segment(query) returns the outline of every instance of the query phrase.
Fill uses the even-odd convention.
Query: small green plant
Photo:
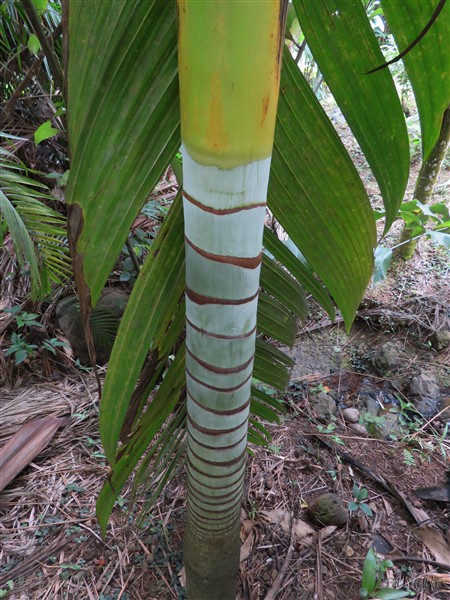
[[[33,328],[40,329],[44,329],[43,325],[38,321],[39,315],[34,313],[30,313],[23,311],[21,307],[17,305],[11,308],[4,308],[3,312],[13,315],[16,323],[17,329],[24,331],[20,333],[12,333],[10,339],[11,343],[9,347],[5,352],[6,356],[14,355],[15,365],[19,365],[28,359],[34,357],[37,351],[44,349],[51,352],[52,354],[56,354],[56,348],[61,347],[68,346],[65,342],[61,342],[57,338],[45,339],[41,345],[29,342],[26,338],[26,334],[25,329]]]
[[[445,444],[445,441],[448,440],[448,433],[450,425],[449,421],[448,420],[441,435],[436,440],[437,443],[442,454],[445,460],[448,456],[448,449]]]
[[[337,474],[336,470],[332,469],[328,470],[325,472],[328,473],[330,476],[333,482],[337,480]]]
[[[363,487],[360,488],[355,482],[352,492],[355,500],[348,503],[348,512],[354,512],[360,510],[366,515],[373,518],[373,514],[372,510],[368,504],[365,503],[368,498],[368,490]]]
[[[86,438],[86,445],[92,448],[97,448],[97,450],[92,450],[91,452],[91,456],[97,458],[101,459],[105,459],[105,455],[102,449],[101,443],[100,440],[96,440],[88,436]],[[103,465],[103,462],[99,463]]]
[[[402,219],[408,232],[408,238],[391,247],[378,246],[375,251],[374,264],[373,283],[375,284],[384,280],[391,263],[394,252],[398,248],[422,238],[427,238],[434,244],[443,248],[450,253],[450,215],[448,206],[444,203],[439,203],[429,206],[414,199],[401,204],[397,218]],[[386,214],[383,212],[377,212],[375,218],[378,219]]]
[[[362,578],[362,583],[360,593],[360,598],[374,598],[382,600],[394,600],[414,596],[414,592],[407,590],[396,590],[392,588],[381,588],[382,579],[388,568],[393,568],[393,563],[389,560],[380,560],[373,549],[374,548],[370,548],[365,558],[363,567]]]
[[[278,455],[281,453],[281,446],[274,444],[270,444],[268,447],[268,448],[273,454]]]
[[[14,588],[14,584],[13,580],[8,580],[7,582],[6,580],[5,588],[0,588],[0,598],[6,598],[9,594]]]
[[[89,366],[82,365],[78,357],[74,362],[75,367],[79,370],[83,372],[88,373],[92,372],[93,368]]]
[[[316,386],[310,387],[310,389],[309,391],[313,394],[326,393],[327,390],[326,389],[322,383],[321,383]]]
[[[28,359],[34,356],[36,351],[39,347],[35,344],[28,343],[22,334],[13,333],[11,336],[11,344],[5,352],[6,356],[14,355],[15,365],[18,365]]]
[[[11,314],[14,316],[18,328],[20,329],[24,327],[31,327],[44,328],[36,319],[40,316],[34,313],[29,313],[22,311],[21,306],[17,305],[11,308],[5,308],[3,312]]]
[[[413,455],[407,448],[403,449],[403,461],[407,466],[411,466],[415,465],[415,459]]]
[[[256,520],[257,518],[258,511],[258,507],[255,501],[251,500],[250,499],[251,508],[248,512],[248,518],[251,520]]]
[[[74,563],[64,563],[60,565],[61,570],[60,577],[61,580],[64,581],[68,579],[77,573],[83,570],[84,560],[80,558],[79,563],[82,564]]]
[[[136,229],[133,234],[128,239],[122,251],[124,253],[125,257],[122,263],[122,271],[120,277],[120,281],[134,283],[140,268],[140,263],[138,259],[142,261],[150,248],[154,237],[154,232],[146,232],[140,229]]]
[[[385,422],[385,415],[377,416],[373,415],[367,412],[361,414],[359,420],[360,424],[365,425],[366,429],[372,436],[377,438],[382,436],[382,427]]]
[[[333,432],[336,428],[336,424],[333,422],[329,422],[326,426],[320,425],[320,424],[316,426],[319,432],[322,433],[327,434],[331,434],[330,436],[333,441],[337,444],[341,445],[345,445],[344,441],[336,434],[333,434]]]
[[[46,340],[42,343],[41,348],[49,351],[53,354],[56,354],[56,348],[59,347],[71,347],[66,343],[61,341],[56,338],[52,338],[48,340]]]

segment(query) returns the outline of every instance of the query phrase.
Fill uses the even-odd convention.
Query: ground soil
[[[384,283],[368,290],[350,334],[346,336],[342,320],[333,325],[319,308],[312,305],[310,319],[301,326],[296,344],[290,352],[296,361],[289,390],[282,396],[287,409],[279,425],[269,426],[274,438],[269,448],[251,447],[242,510],[242,550],[238,600],[262,600],[276,583],[279,573],[286,569],[277,598],[281,600],[356,600],[359,596],[364,557],[372,543],[385,544],[381,554],[393,562],[384,575],[383,586],[412,589],[418,599],[443,600],[450,597],[450,565],[444,566],[445,558],[420,540],[418,521],[422,521],[448,538],[449,504],[419,500],[413,494],[414,489],[444,484],[444,470],[449,467],[450,449],[446,412],[429,419],[416,419],[402,438],[394,440],[356,430],[341,417],[344,407],[357,407],[361,385],[380,391],[388,380],[394,379],[400,398],[409,377],[419,371],[430,371],[437,377],[444,402],[450,387],[450,365],[448,349],[436,354],[427,342],[431,331],[450,328],[449,265],[447,254],[423,241],[410,263],[396,262]],[[95,515],[95,500],[107,472],[98,433],[98,401],[95,383],[90,375],[72,373],[59,381],[22,382],[0,393],[3,423],[1,445],[30,417],[70,414],[70,420],[46,448],[0,496],[0,590],[6,590],[12,581],[11,599],[181,600],[184,596],[181,556],[186,494],[182,469],[170,482],[151,512],[142,517],[145,498],[140,497],[132,504],[128,487],[123,493],[111,519],[106,538],[102,539]],[[346,506],[353,500],[353,485],[367,489],[372,518],[360,510],[350,513],[345,526],[322,528],[314,525],[314,534],[302,539],[293,535],[294,518],[309,523],[308,506],[320,493],[335,492]],[[397,341],[402,352],[401,370],[391,377],[382,377],[373,370],[371,359],[377,347],[389,340]],[[315,413],[310,400],[318,390],[334,391],[339,396],[339,410],[331,432]],[[377,187],[350,135],[345,140],[359,163],[366,184],[376,203]],[[450,170],[447,164],[440,176],[437,200],[448,199]],[[393,226],[387,244],[398,238],[399,226]],[[414,164],[409,191],[419,168]]]

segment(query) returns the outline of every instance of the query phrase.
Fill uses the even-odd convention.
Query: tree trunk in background
[[[440,135],[427,161],[423,163],[418,176],[414,192],[414,199],[418,200],[421,204],[428,204],[432,197],[434,189],[450,140],[450,106],[444,113]],[[398,247],[398,255],[405,259],[409,259],[413,256],[418,240],[414,240]],[[406,241],[412,237],[411,230],[405,225],[401,234],[400,243]]]
[[[247,432],[256,330],[256,320],[265,208],[278,96],[281,57],[287,0],[271,0],[257,4],[250,2],[192,2],[179,0],[179,61],[186,253],[186,316],[187,320],[186,365],[188,425],[187,485],[188,489],[187,521],[184,550],[188,595],[190,600],[235,600],[239,552],[240,511],[246,461]]]

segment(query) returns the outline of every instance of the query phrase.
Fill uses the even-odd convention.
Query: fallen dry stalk
[[[1,472],[0,485],[0,492],[47,446],[59,428],[67,422],[66,418],[49,416],[43,418],[35,419],[22,426],[19,430],[0,450],[0,468]]]
[[[281,586],[285,576],[294,551],[295,536],[294,523],[294,519],[291,513],[291,527],[290,542],[287,554],[284,562],[274,582],[272,587],[266,595],[264,600],[275,600],[281,588]]]

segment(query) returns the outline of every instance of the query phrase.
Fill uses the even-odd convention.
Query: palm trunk
[[[414,199],[418,200],[421,204],[428,204],[432,197],[437,179],[439,175],[442,163],[445,157],[450,139],[450,106],[444,113],[440,135],[427,160],[423,163],[416,182],[414,193]],[[398,253],[403,259],[410,259],[413,255],[417,244],[417,240],[412,240],[407,243],[405,243],[413,237],[412,231],[405,225],[402,231]]]
[[[246,461],[247,432],[256,330],[256,319],[266,198],[278,94],[281,50],[287,1],[271,0],[263,3],[218,1],[214,2],[192,2],[179,0],[180,33],[179,38],[179,58],[186,250],[186,373],[188,402],[187,517],[184,554],[189,600],[227,600],[235,598],[239,557],[239,534],[240,510]]]

